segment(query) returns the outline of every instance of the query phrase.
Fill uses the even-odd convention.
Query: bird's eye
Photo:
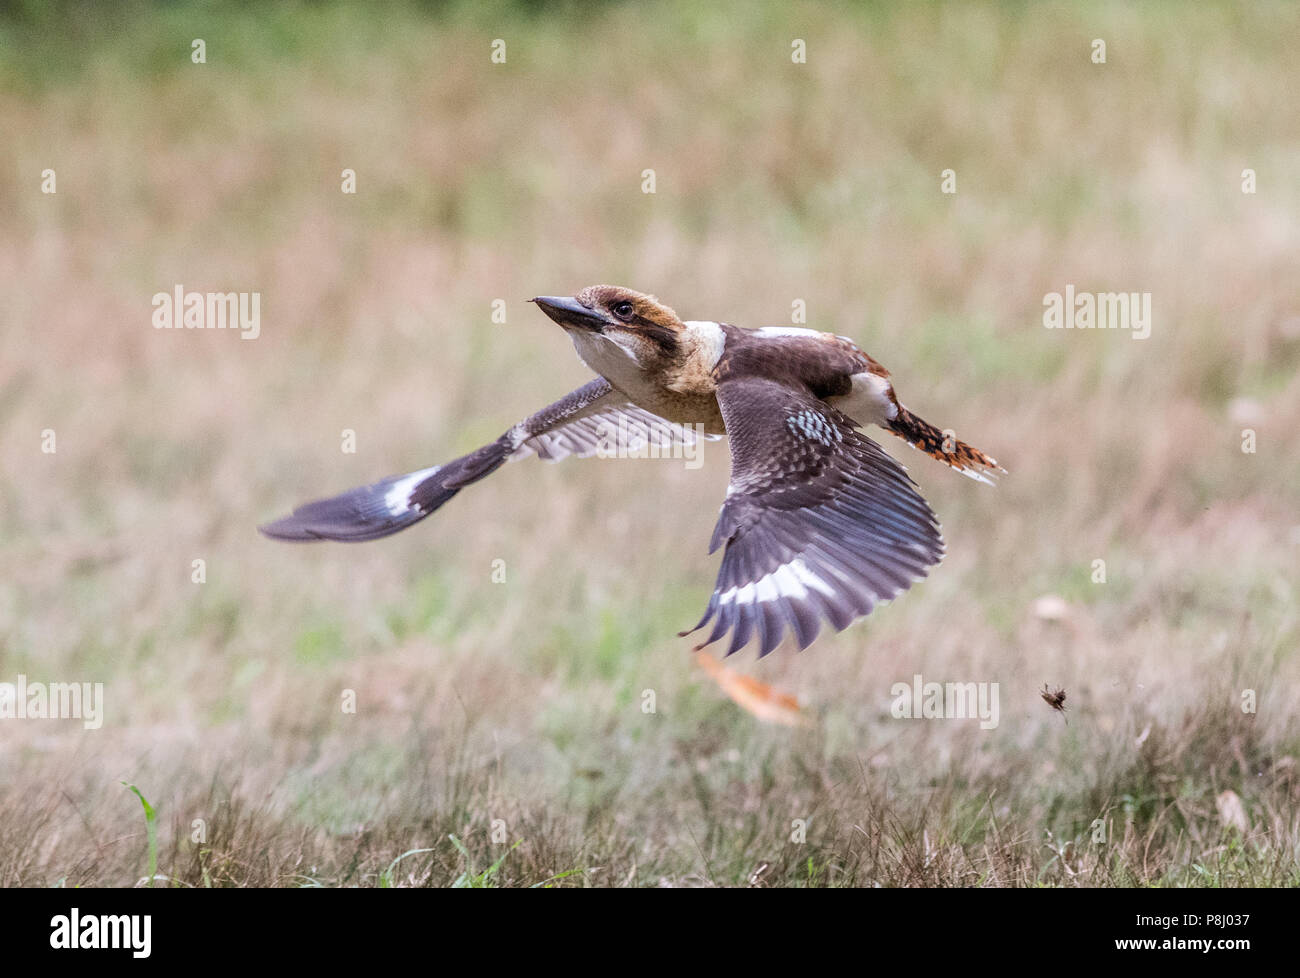
[[[634,311],[634,307],[632,303],[628,301],[623,301],[614,305],[611,310],[614,315],[619,319],[626,322],[633,318]]]

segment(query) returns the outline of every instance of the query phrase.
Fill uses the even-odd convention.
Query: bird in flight
[[[532,300],[570,335],[580,358],[598,377],[510,428],[499,439],[457,459],[303,505],[290,515],[258,528],[270,538],[292,541],[365,541],[390,535],[414,524],[509,460],[532,454],[548,459],[592,455],[604,449],[669,448],[727,434],[732,458],[730,482],[709,549],[725,548],[714,592],[699,623],[684,636],[713,624],[699,650],[730,635],[728,656],[756,637],[761,658],[777,647],[789,630],[802,650],[814,640],[824,620],[838,632],[924,577],[945,552],[937,518],[901,465],[860,429],[872,423],[965,475],[988,484],[1002,469],[994,459],[923,420],[900,403],[887,370],[845,337],[804,328],[770,327],[752,329],[711,321],[685,321],[654,297],[616,286],[597,285],[570,297],[537,297]]]

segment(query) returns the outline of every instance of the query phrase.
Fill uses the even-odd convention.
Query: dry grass
[[[70,721],[3,721],[0,758],[0,885],[133,885],[148,863],[137,785],[159,812],[159,873],[186,885],[694,885],[1297,885],[1300,495],[1300,125],[1294,8],[1266,5],[788,7],[748,16],[686,4],[523,15],[512,8],[395,9],[385,18],[312,5],[249,17],[226,5],[137,10],[119,31],[86,13],[70,38],[41,20],[0,19],[0,444],[9,477],[0,488],[0,680],[104,681],[107,718],[97,732]],[[653,461],[512,465],[409,534],[357,548],[275,546],[252,529],[300,500],[457,455],[587,378],[562,334],[521,300],[604,280],[655,292],[688,317],[781,324],[801,297],[813,324],[851,336],[890,368],[911,408],[999,457],[1012,475],[989,491],[909,453],[902,457],[943,519],[951,554],[929,581],[845,633],[737,667],[803,696],[814,722],[804,731],[759,725],[718,694],[673,635],[702,611],[716,566],[704,550],[726,479],[726,451],[714,445],[702,472]],[[174,287],[262,292],[262,337],[153,330],[149,296]],[[1042,296],[1065,287],[1152,292],[1152,337],[1043,330]],[[891,719],[889,687],[913,677],[1000,683],[1001,724]],[[1045,681],[1068,689],[1069,725],[1038,698]],[[1230,790],[1243,801],[1247,827],[1227,825],[1215,801]],[[1043,594],[1066,600],[1061,620],[1034,615]],[[206,38],[209,64],[188,63],[190,38]],[[1108,39],[1108,64],[1088,62],[1091,38]],[[808,64],[790,64],[791,37],[808,40]],[[359,194],[338,193],[342,168],[358,171]],[[1259,193],[1240,193],[1242,168],[1258,170]],[[43,168],[57,170],[58,194],[38,193]],[[959,193],[939,194],[939,171],[952,167]],[[1258,431],[1258,453],[1240,452],[1242,428]],[[357,431],[357,454],[339,452],[343,428]],[[508,41],[506,65],[488,61],[496,37]],[[508,324],[490,324],[495,298],[507,300]],[[639,192],[644,168],[656,169],[658,193]],[[1239,710],[1242,689],[1257,691],[1258,713]],[[190,583],[193,559],[207,561],[207,583]],[[357,714],[340,711],[342,690],[356,690]]]

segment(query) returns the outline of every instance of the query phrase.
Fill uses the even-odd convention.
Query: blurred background
[[[1297,557],[1300,552],[1300,64],[1294,57],[1300,10],[1282,4],[372,4],[15,3],[0,6],[0,682],[104,682],[104,722],[0,720],[0,885],[132,885],[155,869],[167,885],[1271,885],[1300,883]],[[461,455],[589,378],[563,333],[524,301],[602,281],[655,293],[684,317],[785,326],[801,300],[810,326],[848,335],[889,368],[908,407],[996,456],[1011,472],[992,490],[889,441],[943,521],[950,554],[928,580],[847,631],[758,661],[749,649],[726,666],[799,698],[801,727],[764,723],[726,697],[675,635],[703,611],[717,568],[706,547],[727,480],[726,443],[705,445],[702,470],[664,459],[511,464],[411,531],[370,545],[291,547],[260,538],[254,527],[304,501]],[[1075,289],[1152,293],[1151,335],[1043,328],[1044,295]],[[261,334],[152,328],[153,294],[184,290],[261,293]],[[1001,722],[893,719],[892,685],[924,680],[999,683]],[[135,784],[158,813],[155,852],[139,802],[120,782]],[[1044,682],[1068,690],[1065,718],[1039,698]]]

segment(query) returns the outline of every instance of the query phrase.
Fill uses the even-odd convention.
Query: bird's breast
[[[725,427],[717,399],[714,394],[683,394],[660,387],[645,386],[638,390],[624,390],[630,399],[638,406],[670,421],[685,425],[702,425],[705,433],[719,435],[725,434]]]

